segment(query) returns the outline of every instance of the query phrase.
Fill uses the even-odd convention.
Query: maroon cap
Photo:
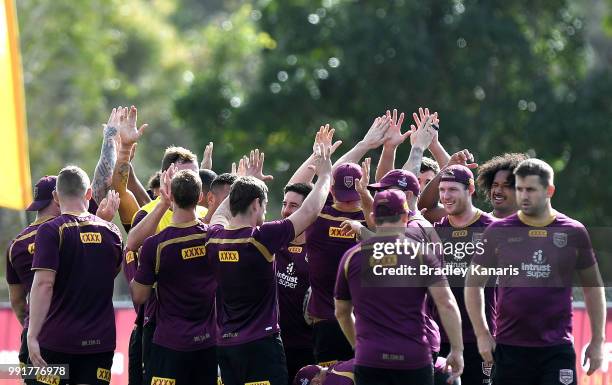
[[[332,187],[336,200],[342,202],[357,201],[361,199],[355,188],[355,181],[362,178],[362,174],[361,167],[354,163],[343,163],[336,168],[333,173],[333,183]]]
[[[26,209],[26,211],[38,211],[43,209],[49,205],[53,199],[52,192],[55,190],[57,177],[55,176],[43,176],[36,184],[34,190],[34,200]]]
[[[369,184],[367,188],[377,191],[384,190],[393,187],[397,188],[403,191],[411,191],[416,196],[418,196],[420,192],[420,186],[417,177],[412,172],[401,169],[393,169],[383,176],[378,183]]]
[[[297,373],[293,381],[293,385],[308,385],[315,376],[320,373],[321,369],[318,365],[309,365],[300,369]]]
[[[374,216],[378,218],[394,216],[409,213],[410,211],[405,195],[402,191],[394,189],[391,189],[378,192],[374,197],[373,208]]]
[[[474,185],[474,178],[473,174],[471,170],[465,166],[461,165],[451,165],[440,172],[441,176],[441,182],[445,181],[456,182],[461,183],[467,186]]]

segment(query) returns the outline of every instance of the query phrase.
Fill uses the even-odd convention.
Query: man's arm
[[[150,297],[152,289],[152,286],[144,285],[132,279],[130,283],[130,288],[132,299],[134,303],[140,305],[145,303]]]
[[[49,270],[42,270],[38,269],[35,273],[30,295],[30,303],[29,324],[27,336],[27,342],[29,351],[29,355],[33,366],[47,366],[41,354],[38,342],[38,337],[42,327],[47,317],[52,298],[56,272]]]
[[[129,177],[128,181],[127,188],[133,195],[138,203],[138,205],[142,206],[150,202],[151,199],[146,190],[138,178],[130,161],[129,166]]]
[[[600,368],[603,361],[603,344],[605,340],[606,309],[605,295],[603,285],[597,263],[589,267],[578,271],[579,278],[583,287],[584,299],[591,326],[591,340],[585,352],[584,365],[589,361],[589,368],[587,374],[590,375]]]
[[[147,238],[155,234],[158,226],[163,216],[170,207],[171,203],[170,198],[170,186],[171,180],[177,170],[173,163],[169,168],[169,169],[163,172],[160,178],[160,199],[157,205],[138,223],[128,232],[127,247],[131,250],[138,250],[145,240]]]
[[[113,171],[112,184],[113,189],[119,194],[120,201],[119,208],[119,213],[122,224],[130,224],[133,217],[140,208],[136,199],[132,192],[128,190],[128,186],[130,174],[130,152],[131,150],[121,145],[118,153],[117,160],[114,171]]]
[[[464,293],[466,308],[476,336],[479,352],[483,359],[488,364],[494,363],[493,355],[496,345],[495,341],[492,336],[486,321],[484,293],[484,287],[489,279],[488,275],[472,275],[469,269],[466,279],[466,285]],[[474,264],[475,269],[480,269],[480,265]]]
[[[337,160],[333,165],[333,169],[344,163],[358,163],[365,155],[369,150],[377,148],[384,143],[390,124],[390,118],[386,116],[377,117],[363,139],[359,142],[350,150]]]
[[[111,178],[113,170],[115,166],[116,158],[116,149],[117,145],[116,140],[118,132],[120,111],[123,109],[120,107],[117,109],[113,109],[109,118],[108,123],[104,125],[103,136],[103,140],[99,160],[96,166],[92,182],[93,197],[97,204],[106,196],[107,192],[111,185]]]
[[[450,383],[461,375],[464,367],[463,358],[463,351],[464,349],[462,335],[461,318],[458,306],[454,296],[450,289],[447,285],[436,285],[429,287],[429,292],[436,305],[443,326],[449,339],[451,350],[447,357],[447,365],[452,367],[452,375],[448,382]]]
[[[328,194],[331,183],[331,171],[332,167],[330,158],[331,154],[331,147],[329,146],[320,144],[317,149],[314,155],[316,160],[316,173],[318,177],[312,191],[308,194],[301,207],[288,217],[294,227],[294,233],[297,235],[301,234],[309,226],[314,222],[324,205]]]
[[[11,307],[17,318],[22,326],[28,326],[24,324],[25,315],[27,304],[26,297],[26,293],[23,284],[8,284],[9,292],[9,296]]]
[[[200,169],[205,169],[212,170],[212,164],[213,142],[209,142],[209,144],[205,146],[205,148],[203,154],[202,163],[201,161]]]
[[[402,169],[412,172],[415,175],[419,176],[424,151],[431,143],[436,132],[432,125],[434,117],[430,115],[426,118],[411,136],[412,145],[409,157]]]
[[[352,301],[335,299],[335,315],[340,327],[347,339],[353,349],[355,348],[356,341],[355,322],[352,312],[353,312],[353,308]]]
[[[375,230],[375,224],[372,219],[371,215],[373,207],[373,198],[369,191],[367,187],[369,183],[370,176],[370,172],[371,158],[367,158],[361,163],[362,175],[362,179],[355,181],[355,187],[360,197],[362,211],[368,227]]]

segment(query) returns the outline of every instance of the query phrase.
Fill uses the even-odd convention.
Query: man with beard
[[[493,210],[490,214],[497,218],[504,218],[510,216],[518,211],[518,207],[515,194],[515,179],[513,171],[519,163],[527,158],[526,154],[514,153],[506,153],[502,155],[494,157],[479,167],[478,171],[477,184],[480,190],[491,203]]]

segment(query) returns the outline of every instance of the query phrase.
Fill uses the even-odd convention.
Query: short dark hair
[[[162,172],[158,171],[152,175],[151,176],[148,182],[148,189],[152,190],[158,188],[160,188],[160,183],[161,173]]]
[[[56,186],[57,195],[74,198],[83,197],[90,185],[90,181],[88,176],[84,170],[76,166],[71,165],[63,168],[58,174]]]
[[[534,158],[530,158],[522,161],[518,164],[513,173],[515,176],[524,177],[522,178],[532,175],[538,176],[541,183],[544,187],[548,187],[554,183],[554,172],[552,168],[549,164],[542,160]]]
[[[400,215],[394,214],[390,214],[390,210],[384,206],[380,206],[375,209],[374,214],[375,225],[381,225],[385,223],[394,223],[398,222],[401,218],[401,213]]]
[[[261,203],[266,199],[266,194],[268,190],[266,185],[260,180],[250,176],[239,177],[232,185],[229,196],[230,202],[230,211],[233,216],[246,213],[249,206],[253,201],[255,199],[259,198]]]
[[[515,178],[513,172],[519,163],[528,158],[527,154],[519,153],[506,153],[500,156],[496,156],[486,162],[481,166],[479,168],[477,179],[478,188],[487,196],[489,195],[495,176],[498,171],[509,171],[508,181],[513,188],[515,184]]]
[[[211,183],[209,191],[213,192],[220,186],[227,185],[231,186],[238,178],[238,176],[234,174],[228,173],[225,173],[218,175]]]
[[[284,187],[284,195],[288,192],[294,192],[298,194],[302,195],[303,199],[305,199],[312,190],[314,186],[310,183],[292,183],[294,184],[289,184]]]
[[[214,179],[217,178],[217,174],[213,171],[209,169],[201,169],[199,170],[199,174],[202,184],[202,190],[205,194],[206,193],[211,190],[211,185]]]
[[[166,148],[162,161],[161,168],[161,172],[165,171],[169,168],[172,163],[176,164],[180,164],[191,163],[197,164],[197,157],[194,153],[187,149],[182,147],[171,146],[171,147]]]
[[[438,164],[435,160],[432,159],[427,157],[423,157],[422,160],[420,168],[420,173],[423,173],[428,171],[432,171],[435,173],[433,174],[438,174],[440,170],[440,168]]]
[[[173,177],[171,183],[171,188],[172,198],[179,208],[186,209],[195,207],[198,203],[202,185],[200,178],[193,170],[179,170]]]

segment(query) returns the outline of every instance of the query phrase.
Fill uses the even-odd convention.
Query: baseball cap
[[[332,187],[336,200],[342,202],[357,201],[361,199],[355,188],[355,179],[362,179],[362,174],[361,167],[354,163],[343,163],[334,170],[333,177],[333,183]]]
[[[53,199],[52,193],[56,187],[57,176],[43,176],[36,184],[34,190],[34,200],[26,209],[26,211],[38,211],[43,209],[49,205]]]
[[[456,182],[461,183],[467,186],[474,185],[474,178],[473,174],[471,170],[465,166],[461,165],[452,165],[441,171],[441,181],[445,181]]]
[[[394,189],[391,189],[378,192],[374,197],[373,208],[374,216],[378,218],[383,217],[390,217],[398,215],[405,214],[410,212],[408,204],[405,195],[402,191]]]
[[[293,385],[308,385],[315,376],[320,373],[321,368],[316,365],[307,365],[298,371],[293,381]]]
[[[412,172],[401,169],[393,169],[384,175],[379,182],[368,185],[369,189],[377,191],[383,190],[392,187],[396,187],[403,191],[411,191],[416,196],[418,196],[420,192],[420,186],[417,177]]]

